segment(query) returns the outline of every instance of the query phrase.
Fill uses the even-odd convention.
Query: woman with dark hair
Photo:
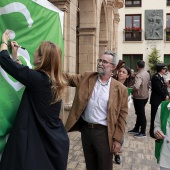
[[[53,43],[48,41],[42,42],[34,54],[34,61],[35,69],[33,70],[26,66],[21,65],[17,54],[18,48],[18,44],[14,41],[10,43],[12,50],[12,60],[10,57],[8,51],[8,41],[11,34],[6,30],[2,36],[2,42],[0,48],[0,66],[9,74],[24,85],[26,87],[23,94],[14,123],[7,142],[3,152],[0,164],[0,170],[66,170],[69,147],[69,139],[63,124],[59,117],[62,96],[64,88],[67,85],[62,74],[62,68],[61,49]]]
[[[117,79],[118,72],[121,67],[125,66],[125,61],[121,60],[120,59],[116,68],[115,68],[113,72],[113,76],[112,77],[116,79]]]
[[[127,87],[131,87],[132,86],[131,75],[131,71],[129,67],[127,66],[124,66],[120,67],[120,68],[118,72],[117,78],[116,79]],[[120,158],[119,153],[114,153],[115,156],[115,160],[116,164],[120,164],[121,163],[121,159]]]
[[[127,87],[131,87],[133,85],[131,79],[131,71],[129,67],[127,66],[123,66],[119,69],[118,73],[117,80],[123,84]]]

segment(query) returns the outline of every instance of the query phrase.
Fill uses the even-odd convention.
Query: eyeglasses
[[[101,61],[103,65],[104,64],[105,65],[106,64],[110,64],[114,65],[114,64],[102,59],[97,59],[98,65]]]

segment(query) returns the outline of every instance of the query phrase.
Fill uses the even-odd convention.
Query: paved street
[[[113,162],[113,169],[116,170],[159,170],[159,166],[157,165],[156,160],[154,156],[154,141],[153,139],[149,137],[149,132],[148,134],[150,122],[150,104],[147,104],[146,108],[147,124],[147,137],[142,139],[137,139],[133,137],[133,135],[128,134],[127,131],[133,128],[135,121],[136,117],[134,113],[134,109],[133,104],[131,104],[131,108],[129,109],[129,113],[127,119],[127,125],[126,129],[125,140],[122,151],[121,156],[122,163],[119,165],[115,164],[114,159]],[[85,163],[82,149],[80,133],[78,132],[71,132],[70,134],[69,132],[70,142],[70,150],[69,155],[68,166],[67,170],[85,170]]]

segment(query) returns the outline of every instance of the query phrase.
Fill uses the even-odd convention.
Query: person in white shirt
[[[126,87],[121,83],[111,77],[112,73],[115,68],[117,64],[117,55],[110,51],[105,51],[103,55],[97,60],[97,72],[86,72],[83,74],[77,74],[73,75],[69,74],[65,74],[65,76],[69,86],[76,87],[76,91],[74,101],[65,126],[68,132],[72,131],[77,130],[81,131],[81,136],[86,165],[87,170],[113,170],[113,153],[120,152],[123,137],[125,132],[126,118],[128,111],[128,92]]]
[[[170,97],[170,64],[168,64],[167,67],[168,70],[167,71],[163,76],[165,82],[167,86],[167,89]]]
[[[156,142],[156,146],[155,155],[160,166],[160,169],[163,170],[170,170],[170,162],[169,164],[170,158],[170,101],[164,101],[158,108],[154,123],[154,134],[157,140]]]

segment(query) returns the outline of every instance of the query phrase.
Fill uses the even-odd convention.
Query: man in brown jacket
[[[125,121],[128,111],[128,97],[127,88],[123,85],[117,81],[111,78],[112,72],[116,66],[117,59],[115,54],[110,51],[106,51],[98,60],[97,72],[87,72],[83,74],[73,75],[65,74],[66,79],[68,82],[69,86],[76,87],[76,92],[72,107],[68,119],[66,123],[66,128],[69,133],[69,131],[80,130],[81,132],[82,144],[85,158],[86,166],[87,170],[112,170],[112,164],[113,152],[119,152],[121,147],[121,143],[124,135],[126,121]]]

